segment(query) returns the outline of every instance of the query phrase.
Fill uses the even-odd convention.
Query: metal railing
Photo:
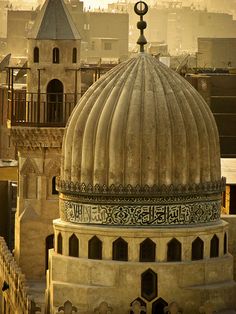
[[[41,93],[27,93],[23,91],[15,93],[8,98],[9,110],[9,117],[12,126],[16,126],[53,127],[63,127],[66,125],[67,121],[77,102],[80,98],[81,94],[76,94],[48,93],[47,94]]]

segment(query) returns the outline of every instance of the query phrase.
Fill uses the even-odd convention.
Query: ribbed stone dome
[[[61,179],[67,181],[77,182],[94,185],[142,185],[194,184],[220,180],[220,158],[218,132],[214,118],[208,106],[194,88],[183,78],[148,54],[140,54],[135,58],[131,59],[119,65],[103,77],[90,88],[81,100],[74,112],[66,129],[63,151],[63,157]]]
[[[58,182],[58,188],[60,192],[60,215],[62,220],[79,223],[146,226],[181,225],[213,222],[220,219],[221,193],[225,185],[220,176],[220,157],[218,132],[214,118],[208,106],[194,88],[183,78],[148,54],[141,53],[136,57],[120,64],[110,71],[93,85],[82,98],[72,114],[65,131],[62,155],[61,177]]]

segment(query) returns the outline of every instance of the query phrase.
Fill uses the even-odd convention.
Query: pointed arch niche
[[[38,176],[40,172],[35,161],[32,159],[28,157],[25,161],[20,171],[20,173],[23,178],[23,197],[27,199],[33,199],[37,198],[38,190],[38,186],[37,182],[38,180]]]
[[[45,169],[45,173],[47,180],[47,198],[50,199],[55,199],[55,197],[58,197],[58,192],[56,189],[56,177],[59,176],[60,172],[60,162],[57,160],[51,159],[50,161],[46,163]]]

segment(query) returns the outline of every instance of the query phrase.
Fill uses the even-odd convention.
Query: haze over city
[[[154,0],[150,0],[146,1],[148,5],[152,5],[164,3],[169,2],[180,2],[185,6],[189,6],[193,5],[200,8],[210,8],[214,7],[218,10],[226,11],[230,9],[232,10],[236,10],[236,1],[234,0],[220,0],[222,1],[216,0],[180,0],[182,1],[175,0],[171,1],[161,0],[156,1]],[[109,3],[114,3],[118,2],[131,3],[134,1],[130,0],[122,0],[118,1],[106,0],[84,0],[84,5],[87,9],[100,8],[106,8]],[[14,0],[10,2],[15,6],[19,8],[32,7],[36,7],[40,4],[44,2],[43,0]]]

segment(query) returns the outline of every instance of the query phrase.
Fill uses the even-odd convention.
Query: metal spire
[[[144,45],[147,44],[147,41],[144,35],[144,30],[147,26],[147,23],[143,20],[143,16],[148,12],[148,6],[145,2],[141,1],[140,1],[135,4],[134,9],[135,13],[140,16],[140,21],[137,22],[137,27],[140,31],[140,35],[138,40],[137,43],[139,46],[140,44],[140,52],[144,52]]]

